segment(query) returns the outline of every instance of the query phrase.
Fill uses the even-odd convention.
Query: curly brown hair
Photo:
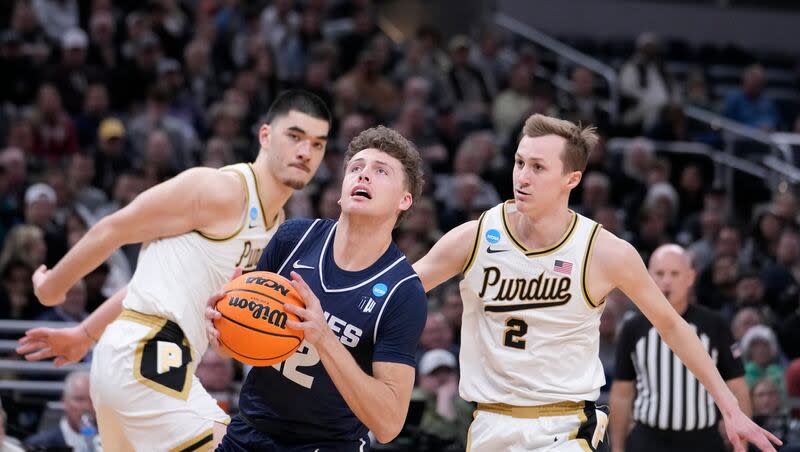
[[[386,153],[402,163],[405,175],[404,180],[407,191],[411,194],[413,201],[420,198],[424,182],[423,161],[416,147],[407,139],[397,131],[383,126],[377,126],[363,131],[352,140],[349,145],[344,157],[345,168],[355,154],[366,149],[376,149]],[[408,212],[408,210],[400,213],[395,226],[399,225]]]

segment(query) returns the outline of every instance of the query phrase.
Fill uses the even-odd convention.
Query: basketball
[[[216,308],[222,316],[214,321],[219,337],[220,346],[235,359],[243,363],[258,366],[269,366],[283,361],[293,354],[304,339],[304,332],[289,328],[286,324],[288,320],[300,320],[297,316],[285,310],[285,305],[290,303],[304,308],[302,298],[286,278],[274,273],[264,271],[247,273],[229,282],[223,289],[225,296],[217,302]]]

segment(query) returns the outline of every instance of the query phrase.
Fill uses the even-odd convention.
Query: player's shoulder
[[[320,231],[327,230],[331,227],[333,220],[323,219],[297,218],[284,221],[276,232],[276,237],[280,240],[294,241],[298,240],[308,233],[314,230]]]
[[[626,267],[641,261],[641,256],[633,245],[623,239],[618,237],[604,228],[600,228],[595,240],[595,244],[592,249],[592,262],[599,264],[603,268],[614,270]]]

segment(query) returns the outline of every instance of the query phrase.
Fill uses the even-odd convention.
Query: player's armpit
[[[461,272],[464,268],[474,248],[478,226],[478,220],[467,222],[453,229],[447,233],[432,247],[430,251],[412,266],[419,276],[425,290],[427,292]]]

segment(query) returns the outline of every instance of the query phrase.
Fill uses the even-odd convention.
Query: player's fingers
[[[222,292],[218,292],[213,294],[208,298],[207,302],[207,306],[213,308],[215,308],[218,301],[224,297],[226,295]]]
[[[71,360],[67,358],[62,356],[59,356],[55,358],[54,362],[54,366],[58,368],[76,362],[75,360]]]
[[[311,323],[307,322],[303,322],[291,320],[287,320],[286,325],[290,328],[296,330],[305,330],[309,328]]]
[[[215,308],[211,307],[207,307],[205,313],[205,315],[206,319],[210,321],[213,320],[221,318],[221,313],[218,312]]]
[[[291,313],[296,315],[302,319],[307,319],[309,316],[309,310],[288,303],[284,305],[285,310]]]
[[[45,348],[36,352],[25,355],[25,359],[29,361],[37,361],[51,358],[57,355],[49,348]]]
[[[42,264],[35,270],[34,274],[39,274],[44,272],[47,270],[47,266],[43,264]]]
[[[762,428],[761,427],[761,432],[765,435],[770,442],[774,444],[779,446],[783,445],[783,444],[782,440],[770,432]]]
[[[237,278],[243,274],[243,268],[241,267],[236,267],[231,277],[231,281]]]
[[[48,338],[51,332],[51,329],[42,327],[43,328],[36,328],[26,331],[24,338],[28,338],[34,340],[44,340]]]
[[[24,344],[23,344],[16,348],[16,353],[21,355],[25,355],[44,348],[46,347],[46,344],[40,341],[30,341]]]
[[[307,307],[312,307],[319,304],[318,300],[310,288],[300,275],[295,272],[291,272],[292,280],[290,282],[295,289],[299,292],[303,300]]]

